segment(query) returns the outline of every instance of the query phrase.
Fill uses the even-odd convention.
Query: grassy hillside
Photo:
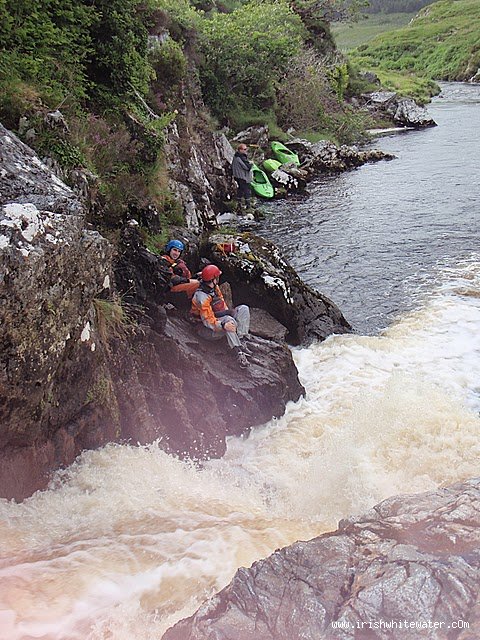
[[[333,23],[332,30],[337,48],[342,51],[348,51],[372,40],[379,35],[389,31],[395,30],[405,26],[415,17],[415,13],[379,13],[366,16],[362,19],[356,22],[348,23]]]
[[[405,74],[414,73],[425,78],[441,80],[466,80],[475,74],[480,65],[480,0],[441,0],[424,8],[410,24],[402,29],[381,35],[369,43],[359,46],[353,55],[355,62],[364,69],[374,70],[381,78],[385,73],[398,72]]]
[[[365,12],[373,14],[380,13],[390,14],[388,13],[416,13],[425,6],[432,3],[435,0],[369,0],[368,7],[365,8]]]

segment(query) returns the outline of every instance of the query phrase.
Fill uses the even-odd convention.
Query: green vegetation
[[[368,15],[356,22],[344,23],[334,23],[332,26],[332,31],[337,47],[342,51],[348,51],[368,42],[381,34],[398,29],[407,25],[413,18],[417,14],[411,13],[378,13],[380,14]]]
[[[218,118],[236,108],[259,109],[269,109],[273,104],[275,95],[274,90],[274,82],[293,56],[300,51],[305,30],[300,19],[290,8],[286,2],[267,2],[260,4],[250,3],[229,14],[215,14],[211,19],[206,21],[201,35],[200,48],[204,59],[199,71],[206,101]]]
[[[365,9],[366,12],[371,14],[382,13],[386,14],[401,13],[415,13],[427,5],[432,3],[436,0],[368,0],[368,5]]]
[[[132,215],[142,222],[142,212],[152,205],[158,210],[158,226],[147,233],[165,235],[170,225],[183,223],[183,213],[170,190],[163,149],[165,131],[175,119],[180,127],[196,130],[194,124],[185,120],[185,91],[201,91],[209,113],[199,110],[195,117],[206,127],[213,121],[234,131],[253,124],[268,124],[272,135],[281,140],[290,126],[309,135],[330,137],[344,143],[356,140],[364,128],[362,117],[349,108],[344,99],[359,82],[352,67],[335,51],[328,23],[331,16],[357,11],[363,0],[339,3],[335,0],[47,0],[0,0],[0,121],[21,135],[29,133],[28,141],[40,154],[57,160],[67,179],[75,168],[88,169],[95,194],[89,220],[104,230],[114,230]],[[66,121],[58,127],[47,121],[45,114],[59,108]]]
[[[93,302],[95,313],[96,327],[98,334],[100,340],[107,351],[110,349],[110,343],[114,340],[123,340],[134,331],[136,324],[126,305],[122,301],[120,297],[117,296],[111,300],[95,298]]]
[[[465,80],[470,78],[480,66],[480,3],[476,0],[441,0],[422,10],[408,27],[382,35],[369,43],[360,46],[353,54],[353,59],[358,66],[375,72],[383,82],[394,82],[392,72],[408,79],[408,74],[416,74],[422,78],[427,91],[433,79],[442,80]]]
[[[202,25],[199,35],[199,50],[203,54],[199,71],[205,101],[219,121],[236,130],[255,124],[267,124],[274,138],[286,140],[284,131],[291,127],[310,133],[315,133],[347,143],[357,139],[363,129],[361,119],[355,119],[343,101],[351,79],[351,70],[343,58],[335,53],[332,39],[325,18],[332,6],[329,1],[299,0],[292,2],[285,0],[264,0],[261,4],[252,0],[240,5],[231,13],[214,12]]]

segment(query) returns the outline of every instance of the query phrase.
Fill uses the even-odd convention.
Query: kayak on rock
[[[263,165],[264,170],[269,174],[271,174],[282,166],[282,163],[277,160],[268,158],[264,161],[262,167]]]
[[[253,179],[251,183],[251,187],[255,193],[257,195],[264,198],[270,199],[274,197],[275,193],[274,188],[270,182],[265,172],[261,169],[255,164],[254,164],[252,168],[253,175]]]
[[[275,141],[271,143],[272,150],[277,160],[283,164],[291,162],[295,163],[297,166],[300,165],[300,161],[298,155],[289,149],[284,145],[281,142]]]

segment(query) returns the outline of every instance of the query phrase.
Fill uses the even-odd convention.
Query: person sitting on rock
[[[245,352],[246,350],[240,339],[248,334],[250,325],[250,311],[248,305],[241,305],[229,310],[218,284],[221,271],[216,265],[210,264],[201,271],[201,283],[193,297],[191,311],[192,316],[203,323],[198,329],[198,336],[208,340],[217,340],[226,336],[228,344],[234,351],[237,361],[241,367],[247,367],[249,363]]]
[[[237,149],[232,162],[232,173],[234,178],[237,183],[238,187],[236,199],[238,208],[241,208],[242,198],[245,202],[246,209],[250,209],[251,189],[250,183],[251,184],[253,178],[252,169],[253,165],[247,158],[248,149],[245,144],[240,144]]]
[[[200,285],[199,280],[191,278],[191,273],[186,264],[180,257],[184,249],[184,244],[179,240],[174,239],[169,241],[165,247],[165,254],[161,257],[160,262],[162,266],[167,268],[171,272],[171,276],[169,286],[169,291],[175,293],[184,292],[190,300]]]

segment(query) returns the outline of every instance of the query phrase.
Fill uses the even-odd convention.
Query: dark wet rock
[[[289,147],[298,154],[301,161],[301,169],[306,172],[311,179],[320,172],[325,173],[340,172],[361,166],[366,163],[394,159],[393,155],[375,149],[369,150],[360,150],[355,146],[351,146],[343,145],[338,147],[333,143],[329,141],[320,141],[316,143],[311,143],[306,140],[296,138],[289,142]]]
[[[212,343],[203,340],[196,335],[196,325],[186,322],[184,317],[168,316],[160,334],[147,328],[133,341],[130,349],[120,348],[112,357],[111,373],[116,396],[118,400],[122,436],[136,442],[146,443],[161,437],[162,448],[168,451],[199,458],[223,455],[226,435],[239,435],[258,425],[284,413],[286,402],[300,398],[303,393],[290,352],[285,344],[281,344],[255,336],[249,337],[249,349],[253,352],[248,369],[239,369],[232,352],[223,340]]]
[[[388,117],[394,125],[405,127],[421,128],[431,126],[436,126],[436,124],[430,116],[425,108],[419,105],[412,98],[401,98],[395,92],[387,91],[378,91],[361,95],[365,105],[374,115]]]
[[[480,638],[480,550],[478,546],[480,522],[480,478],[422,494],[387,499],[362,516],[341,521],[337,531],[323,535],[309,542],[298,542],[245,569],[239,569],[229,586],[205,603],[194,616],[178,623],[163,636],[163,640],[331,640],[376,639],[415,640],[419,638],[473,640]]]
[[[166,301],[165,297],[171,274],[161,266],[159,256],[155,254],[146,248],[141,237],[139,225],[136,221],[129,221],[121,231],[121,235],[118,254],[115,263],[115,278],[118,287],[127,301],[136,304],[159,304]]]
[[[352,329],[334,303],[302,282],[294,270],[281,255],[277,247],[268,241],[252,234],[246,233],[240,236],[224,235],[217,234],[210,236],[208,258],[220,267],[226,280],[231,284],[235,304],[244,304],[265,310],[284,326],[288,328],[287,340],[294,345],[303,344],[313,340],[321,340],[333,333],[345,333]],[[235,253],[226,253],[222,247],[234,243]]]
[[[285,342],[287,337],[288,329],[283,325],[272,317],[268,312],[262,309],[252,308],[251,311],[251,321],[250,332],[254,335],[270,340],[277,341],[281,343]]]

